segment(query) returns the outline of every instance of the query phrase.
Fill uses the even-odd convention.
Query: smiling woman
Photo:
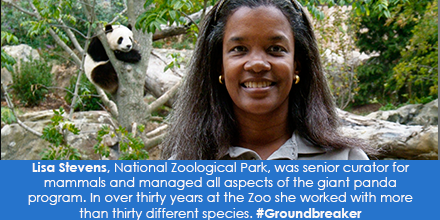
[[[223,0],[218,2],[208,14],[201,29],[189,72],[179,94],[162,157],[176,159],[369,159],[363,151],[370,150],[357,140],[347,138],[339,134],[337,129],[339,120],[336,115],[332,97],[322,70],[320,56],[309,17],[296,0]]]
[[[276,7],[261,6],[256,8],[241,7],[230,16],[226,25],[223,43],[223,68],[222,75],[225,80],[225,85],[233,102],[233,111],[238,124],[240,137],[234,145],[254,150],[264,160],[292,136],[292,131],[288,125],[288,110],[289,96],[295,76],[294,53],[294,38],[288,20]]]

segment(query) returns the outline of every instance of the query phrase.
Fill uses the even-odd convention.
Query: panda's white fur
[[[93,37],[89,46],[85,59],[84,68],[86,75],[89,79],[93,83],[111,94],[115,93],[118,88],[118,80],[116,72],[111,64],[102,44],[98,37]],[[111,50],[113,50],[117,59],[129,63],[136,63],[141,60],[141,56],[139,52],[133,48],[133,34],[131,30],[131,26],[115,25],[107,25],[105,29],[108,42]]]

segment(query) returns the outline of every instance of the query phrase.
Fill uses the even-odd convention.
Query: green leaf
[[[169,12],[170,16],[172,19],[172,20],[176,20],[177,14],[177,12],[173,10],[174,11],[171,11]]]

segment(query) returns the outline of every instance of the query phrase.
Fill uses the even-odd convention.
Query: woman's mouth
[[[248,88],[263,88],[271,86],[275,84],[274,82],[265,81],[259,82],[246,82],[242,84],[243,87]]]

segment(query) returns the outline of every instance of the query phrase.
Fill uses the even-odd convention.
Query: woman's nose
[[[266,71],[268,71],[271,69],[271,65],[270,64],[267,60],[266,54],[265,54],[261,52],[254,52],[249,55],[249,59],[247,61],[244,66],[244,70],[253,72],[258,73]]]

